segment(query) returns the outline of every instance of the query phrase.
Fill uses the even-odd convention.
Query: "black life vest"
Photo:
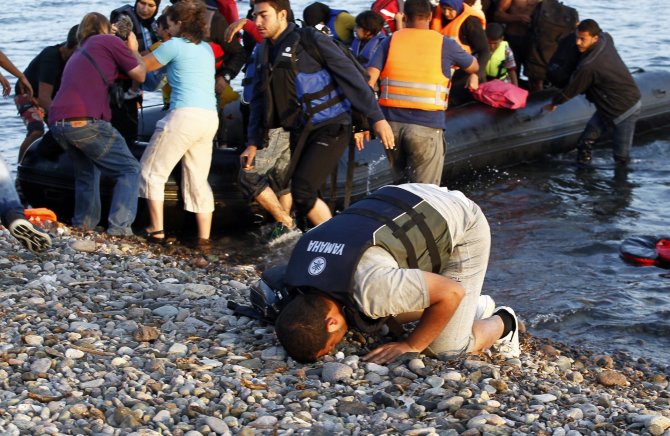
[[[124,14],[130,18],[133,24],[133,32],[137,38],[139,51],[141,53],[149,50],[152,44],[158,41],[159,39],[156,33],[157,27],[155,20],[152,20],[149,27],[144,27],[135,10],[135,7],[127,4],[112,11],[110,15],[110,22],[115,23],[118,19],[119,15]],[[144,29],[146,29],[148,33],[145,38]]]
[[[307,70],[304,63],[299,63],[297,59],[298,46],[301,42],[301,32],[313,30],[293,28],[276,47],[271,48],[277,52],[275,60],[270,64],[270,48],[268,40],[264,40],[258,51],[255,73],[261,75],[260,89],[255,89],[254,92],[261,92],[264,96],[265,117],[263,127],[268,128],[281,127],[291,130],[304,126],[310,119],[313,126],[334,118],[350,110],[351,106],[335,83],[329,72],[315,60],[315,69]],[[306,50],[301,50],[305,55],[311,57]]]
[[[370,331],[370,324],[379,324],[378,320],[372,320],[359,312],[353,298],[354,273],[364,252],[373,245],[382,247],[394,257],[400,268],[410,268],[437,273],[443,270],[452,251],[452,242],[446,221],[443,216],[421,197],[402,188],[387,186],[353,205],[338,215],[311,230],[301,237],[293,251],[286,271],[285,282],[290,287],[316,289],[343,304],[348,321],[363,331]]]

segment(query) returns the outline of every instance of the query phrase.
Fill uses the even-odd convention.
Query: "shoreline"
[[[380,339],[349,332],[337,353],[309,366],[289,360],[273,336],[273,328],[250,319],[236,317],[227,306],[228,300],[245,304],[249,286],[258,279],[257,265],[234,265],[224,252],[216,252],[205,258],[182,246],[162,248],[99,234],[85,235],[63,226],[51,229],[54,247],[40,257],[27,252],[3,229],[0,238],[0,431],[4,434],[164,434],[196,436],[200,434],[389,434],[423,435],[482,434],[639,434],[670,435],[670,368],[620,354],[607,355],[521,333],[522,357],[503,362],[498,355],[478,354],[447,362],[414,354],[385,367],[359,361],[361,343],[370,346]]]

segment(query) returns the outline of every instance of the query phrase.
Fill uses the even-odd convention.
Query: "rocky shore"
[[[161,249],[136,241],[77,233],[65,227],[53,228],[54,248],[40,257],[25,251],[4,229],[0,233],[0,434],[188,435],[327,434],[385,435],[528,434],[538,435],[627,434],[670,435],[670,367],[661,367],[623,355],[602,355],[522,334],[522,358],[504,361],[495,355],[472,355],[458,361],[442,361],[415,354],[388,366],[366,364],[358,359],[362,349],[385,339],[350,332],[338,353],[308,367],[291,361],[274,339],[272,327],[244,317],[237,318],[227,306],[228,301],[246,303],[248,287],[259,278],[258,265],[237,263],[220,251],[204,256],[181,247]]]

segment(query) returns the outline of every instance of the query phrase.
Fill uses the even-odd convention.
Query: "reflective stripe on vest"
[[[446,109],[449,91],[449,78],[442,72],[442,54],[443,36],[431,30],[423,29],[406,28],[392,34],[386,62],[380,75],[381,81],[379,104],[386,107],[407,108],[434,111]]]
[[[470,54],[472,53],[471,47],[460,40],[460,29],[465,20],[471,16],[473,16],[479,19],[484,29],[486,28],[486,18],[482,12],[473,8],[466,4],[463,4],[463,12],[442,28],[442,21],[443,11],[442,7],[438,5],[434,13],[434,17],[431,22],[431,29],[439,32],[445,36],[455,40],[464,50]]]
[[[487,77],[504,80],[508,75],[508,70],[504,68],[504,64],[506,59],[505,53],[508,46],[507,41],[501,41],[497,48],[492,54],[490,59],[486,67],[486,73]]]

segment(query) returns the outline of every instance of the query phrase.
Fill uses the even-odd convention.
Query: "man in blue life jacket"
[[[577,143],[577,162],[583,164],[588,164],[591,160],[592,147],[599,138],[608,132],[612,131],[613,157],[616,163],[624,165],[630,160],[630,151],[635,130],[635,126],[641,110],[641,93],[633,77],[616,50],[612,37],[601,30],[597,22],[591,19],[580,21],[576,31],[576,46],[581,55],[579,62],[566,87],[561,90],[544,109],[554,111],[557,105],[561,104],[582,93],[596,106],[596,111],[587,124]]]
[[[495,346],[505,358],[519,357],[518,324],[514,311],[506,306],[495,309],[491,298],[480,294],[486,272],[490,250],[490,231],[488,223],[480,208],[460,192],[429,184],[406,184],[383,187],[326,222],[304,234],[294,248],[283,279],[289,289],[300,291],[281,310],[275,324],[278,339],[291,357],[302,362],[311,362],[328,353],[341,341],[349,326],[370,334],[390,319],[400,324],[419,321],[406,338],[380,346],[366,355],[364,360],[386,365],[404,353],[417,352],[449,358]]]
[[[331,218],[332,214],[325,202],[318,198],[318,192],[329,174],[333,172],[342,153],[350,142],[352,133],[350,110],[352,106],[367,117],[384,146],[391,149],[394,145],[393,134],[378,105],[373,92],[352,62],[329,37],[311,29],[297,29],[295,24],[287,22],[290,9],[289,0],[256,0],[254,7],[254,20],[259,32],[264,39],[256,54],[257,60],[252,87],[247,147],[241,155],[245,169],[252,169],[257,148],[262,148],[268,131],[280,127],[291,133],[291,163],[287,172],[297,216],[306,216],[312,224],[318,224]],[[312,32],[310,37],[322,59],[317,60],[309,54],[300,39],[305,37],[303,32]]]

